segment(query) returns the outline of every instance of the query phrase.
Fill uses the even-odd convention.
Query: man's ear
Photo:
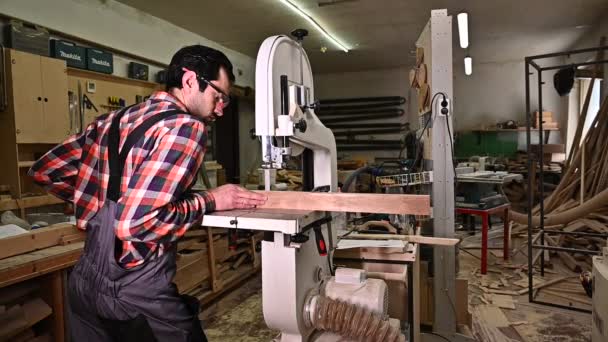
[[[188,70],[184,68],[184,73],[182,77],[182,89],[185,90],[189,91],[194,90],[198,91],[198,82],[196,77],[196,73],[190,70]]]

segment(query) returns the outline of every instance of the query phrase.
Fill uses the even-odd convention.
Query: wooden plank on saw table
[[[430,215],[430,197],[426,195],[375,194],[359,193],[326,193],[306,192],[284,191],[256,191],[267,196],[267,202],[263,205],[257,207],[259,208],[321,211],[344,212],[381,213],[388,214]]]

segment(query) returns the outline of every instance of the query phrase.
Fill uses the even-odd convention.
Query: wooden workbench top
[[[63,246],[55,246],[3,259],[0,260],[0,288],[58,270],[72,266],[76,263],[83,251],[84,242],[77,242]]]

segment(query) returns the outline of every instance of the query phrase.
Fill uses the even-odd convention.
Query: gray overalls
[[[120,185],[123,168],[127,155],[134,144],[143,137],[146,131],[157,122],[171,116],[184,113],[174,110],[160,113],[142,123],[128,136],[119,154],[119,121],[126,111],[125,108],[113,118],[108,139],[110,177],[106,200],[102,208],[88,223],[84,252],[70,275],[68,289],[70,326],[72,341],[77,342],[136,341],[140,342],[151,341],[207,341],[198,318],[199,303],[194,297],[180,296],[176,287],[172,282],[176,271],[176,243],[165,250],[163,256],[152,258],[149,254],[143,264],[130,269],[123,268],[116,261],[115,248],[120,248],[120,241],[116,238],[114,229],[117,206],[117,202],[120,197]]]

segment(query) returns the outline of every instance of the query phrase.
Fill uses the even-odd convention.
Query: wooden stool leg
[[[505,261],[509,259],[509,242],[510,238],[509,223],[509,207],[506,207],[504,211],[503,220],[504,224],[503,243],[503,258]]]
[[[482,239],[481,262],[481,274],[486,274],[487,272],[487,260],[488,238],[488,215],[487,213],[483,213],[482,215],[481,213],[482,219]]]

